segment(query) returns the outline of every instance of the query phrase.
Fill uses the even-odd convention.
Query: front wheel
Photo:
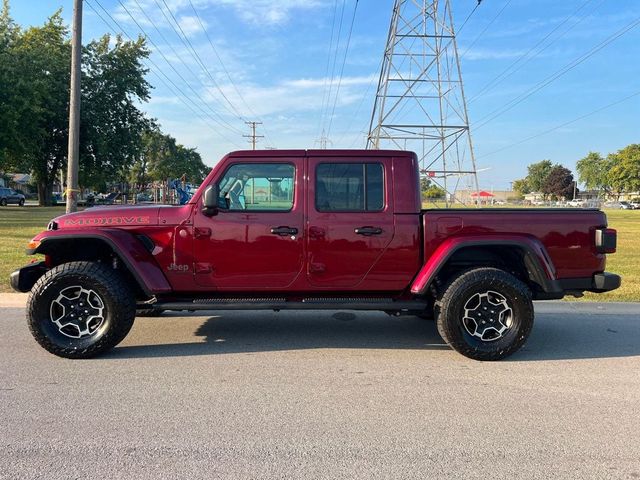
[[[49,352],[65,358],[89,358],[109,350],[123,340],[130,330],[134,322],[136,302],[126,281],[117,271],[104,264],[89,262],[70,262],[58,266],[50,270],[37,281],[30,293],[27,304],[27,320],[32,334],[38,343]]]
[[[463,355],[476,360],[499,360],[512,354],[522,347],[529,335],[533,326],[534,314],[531,291],[524,283],[505,271],[494,268],[478,268],[464,273],[454,280],[447,288],[437,304],[437,327],[442,337],[450,346]]]

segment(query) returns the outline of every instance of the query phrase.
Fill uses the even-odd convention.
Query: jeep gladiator
[[[607,227],[606,215],[599,210],[527,209],[455,209],[421,210],[418,161],[415,153],[399,151],[343,150],[291,150],[283,151],[239,151],[228,154],[213,169],[187,205],[96,207],[54,218],[28,245],[27,254],[42,254],[44,258],[11,274],[12,288],[29,294],[26,317],[32,334],[42,347],[57,355],[72,358],[91,357],[112,348],[125,338],[137,315],[155,315],[163,311],[325,309],[378,310],[394,315],[409,314],[434,319],[441,337],[459,353],[477,360],[497,360],[512,354],[524,344],[533,326],[533,300],[557,299],[589,292],[605,292],[620,287],[620,276],[605,272],[606,254],[616,252],[616,231]]]

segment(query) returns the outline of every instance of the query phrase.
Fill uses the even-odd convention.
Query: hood
[[[48,230],[54,230],[68,228],[81,228],[101,226],[104,227],[117,227],[158,225],[159,221],[159,206],[154,206],[146,205],[142,206],[99,207],[93,207],[80,212],[67,214],[54,218],[50,224]]]

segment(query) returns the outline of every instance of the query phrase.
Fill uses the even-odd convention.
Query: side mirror
[[[214,216],[218,214],[218,201],[219,189],[217,184],[207,187],[203,195],[202,202],[203,202],[202,213],[206,216]]]

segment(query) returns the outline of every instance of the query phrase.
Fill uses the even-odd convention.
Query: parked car
[[[619,202],[620,206],[619,209],[629,210],[633,210],[634,208],[632,204],[626,201],[621,201]]]
[[[12,189],[4,187],[0,187],[0,205],[5,206],[9,204],[16,204],[20,206],[24,206],[25,202],[25,196],[21,193],[19,193]]]
[[[607,227],[606,215],[602,211],[582,209],[508,209],[422,210],[419,188],[419,165],[415,152],[374,150],[235,151],[218,162],[191,200],[180,206],[147,205],[90,209],[57,217],[29,243],[27,253],[44,255],[44,259],[11,274],[11,287],[30,294],[26,310],[30,330],[39,344],[51,353],[67,358],[86,358],[108,351],[126,337],[137,315],[186,310],[373,310],[395,315],[416,315],[433,318],[444,341],[463,355],[478,360],[499,360],[517,351],[528,338],[534,319],[533,300],[561,299],[566,295],[609,291],[620,287],[620,276],[605,271],[606,254],[616,252],[616,231]]]
[[[584,206],[584,201],[575,199],[568,202],[567,203],[567,204],[569,207],[580,208]]]

